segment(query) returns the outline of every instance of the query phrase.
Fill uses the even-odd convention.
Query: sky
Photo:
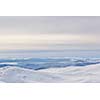
[[[100,17],[88,17],[90,16],[84,17],[74,17],[54,16],[42,17],[44,16],[24,17],[2,17],[4,16],[0,17],[0,50],[99,50],[100,48]]]

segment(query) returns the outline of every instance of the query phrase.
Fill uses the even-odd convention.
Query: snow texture
[[[0,82],[3,83],[1,82],[8,83],[99,83],[100,81],[100,64],[95,64],[93,65],[88,65],[84,67],[78,67],[80,66],[74,67],[75,66],[60,68],[51,68],[39,70],[28,69],[14,66],[9,66],[0,68]]]

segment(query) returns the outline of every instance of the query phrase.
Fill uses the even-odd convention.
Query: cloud
[[[86,48],[95,49],[99,49],[100,41],[99,36],[100,38],[100,17],[64,17],[59,16],[61,17],[54,16],[56,17],[51,17],[47,16],[49,17],[0,17],[0,49],[53,49],[57,48],[58,50],[63,49],[69,49],[67,48],[76,49],[88,49]]]
[[[13,30],[11,29],[18,31],[28,32],[28,34],[33,34],[42,33],[51,34],[55,33],[60,34],[66,33],[64,34],[76,34],[74,33],[79,34],[99,34],[100,32],[100,17],[95,17],[91,16],[85,17],[64,17],[58,16],[60,17],[54,16],[56,17],[0,17],[0,29],[3,29],[1,28],[8,30]]]

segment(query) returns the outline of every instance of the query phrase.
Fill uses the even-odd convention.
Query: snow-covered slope
[[[100,64],[95,64],[97,65],[90,65],[83,67],[74,67],[74,66],[62,68],[51,68],[39,70],[34,70],[28,69],[17,67],[12,66],[6,67],[4,67],[0,68],[0,80],[1,82],[14,83],[27,83],[42,82],[49,82],[47,83],[55,82],[53,83],[58,82],[72,82],[70,83],[75,82],[79,83],[90,82],[88,83],[96,82],[100,82]]]

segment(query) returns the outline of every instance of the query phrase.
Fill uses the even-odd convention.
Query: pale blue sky
[[[0,50],[65,50],[72,49],[91,50],[95,50],[100,49],[100,17],[0,17]]]

